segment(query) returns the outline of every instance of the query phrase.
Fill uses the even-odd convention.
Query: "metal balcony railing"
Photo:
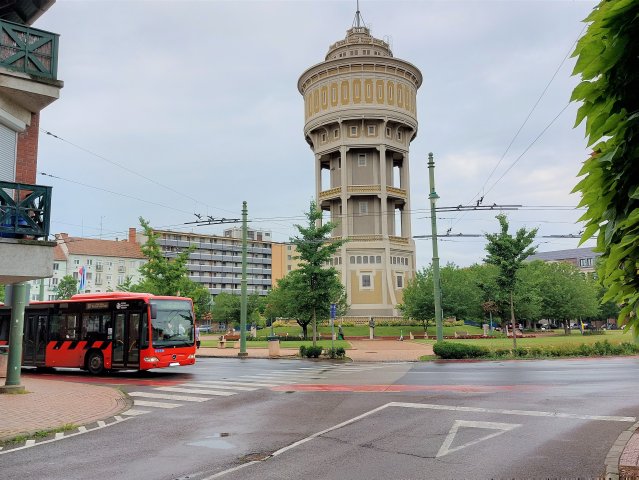
[[[0,181],[0,237],[9,238],[45,238],[49,236],[52,187]]]
[[[32,75],[52,79],[57,79],[57,67],[59,34],[49,32],[6,21],[0,21],[0,66]]]

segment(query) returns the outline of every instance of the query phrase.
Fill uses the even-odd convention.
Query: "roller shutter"
[[[15,177],[16,151],[17,133],[13,130],[1,124],[0,125],[0,181],[6,181],[15,182]]]

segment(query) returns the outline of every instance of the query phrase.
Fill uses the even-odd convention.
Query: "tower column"
[[[389,231],[388,227],[390,219],[388,209],[387,180],[386,155],[386,145],[381,145],[377,148],[380,157],[379,162],[380,176],[379,174],[381,191],[381,232],[383,240],[387,240],[389,235],[388,231]]]

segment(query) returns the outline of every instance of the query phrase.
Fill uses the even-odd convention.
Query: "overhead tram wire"
[[[528,113],[525,119],[516,132],[501,156],[497,164],[493,168],[479,190],[471,199],[468,203],[471,203],[482,193],[480,204],[487,192],[483,192],[486,186],[502,162],[519,135],[537,107],[566,61],[570,56],[574,48],[588,26],[586,23],[575,40],[571,45],[557,68]],[[464,212],[459,218],[461,219],[465,214]],[[457,221],[453,226],[459,222]]]
[[[169,186],[155,180],[147,176],[99,154],[72,142],[51,132],[41,128],[40,130],[47,135],[57,139],[74,147],[82,151],[109,163],[130,173],[146,180],[154,184],[170,191],[180,196],[191,200],[198,204],[204,205],[209,208],[231,213],[236,213],[229,210],[222,209],[217,207],[213,207],[204,202],[195,198],[188,194],[179,191]]]

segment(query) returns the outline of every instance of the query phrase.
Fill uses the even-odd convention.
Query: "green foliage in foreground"
[[[606,341],[598,341],[593,344],[569,344],[526,347],[518,347],[511,349],[501,348],[491,349],[487,347],[472,344],[457,342],[442,342],[434,345],[434,353],[443,359],[495,358],[555,358],[560,357],[630,355],[639,354],[639,344],[624,342],[617,344]]]
[[[575,127],[586,119],[585,130],[592,153],[577,176],[584,176],[572,191],[581,193],[582,199],[578,207],[587,207],[587,212],[579,219],[587,223],[581,242],[597,235],[597,251],[602,252],[598,275],[607,291],[603,303],[611,300],[622,307],[619,316],[620,321],[629,321],[635,333],[639,331],[639,210],[639,177],[637,166],[639,155],[639,70],[637,63],[639,52],[639,0],[602,0],[585,21],[589,23],[588,30],[578,42],[574,54],[577,58],[573,74],[580,74],[582,82],[574,88],[571,100],[584,102],[578,110]]]

